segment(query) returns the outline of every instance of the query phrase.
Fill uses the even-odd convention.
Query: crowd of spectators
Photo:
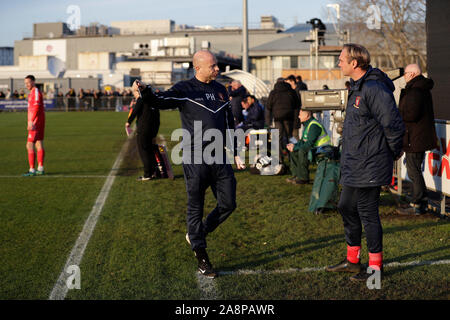
[[[80,99],[92,97],[92,98],[111,97],[109,96],[122,97],[133,97],[132,93],[130,89],[114,90],[106,90],[80,89],[78,93],[72,88],[71,88],[65,93],[59,90],[57,93],[52,89],[43,93],[44,99],[50,99],[59,98],[63,97],[70,98],[76,97]],[[24,89],[16,90],[11,93],[11,89],[7,89],[6,92],[0,91],[0,99],[27,99],[28,95]]]
[[[122,107],[130,104],[133,98],[132,93],[130,89],[114,90],[105,90],[79,89],[78,94],[72,87],[66,92],[59,90],[56,92],[51,89],[43,93],[44,99],[54,99],[56,109],[73,110],[88,110],[111,109],[121,109]],[[7,89],[6,94],[2,91],[0,91],[0,99],[15,100],[25,100],[28,98],[28,94],[24,89],[15,90],[11,93],[10,89]]]

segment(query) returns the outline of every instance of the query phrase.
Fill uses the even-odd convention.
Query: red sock
[[[45,153],[44,149],[41,149],[37,151],[37,156],[38,164],[39,166],[43,166]]]
[[[375,270],[381,270],[383,257],[383,253],[382,252],[376,253],[370,253],[369,251],[369,267]]]
[[[35,154],[34,150],[28,150],[28,157],[29,165],[30,169],[34,169],[35,165],[34,162],[35,164]]]
[[[361,246],[351,246],[347,245],[347,260],[352,263],[358,263],[360,258],[360,252]]]

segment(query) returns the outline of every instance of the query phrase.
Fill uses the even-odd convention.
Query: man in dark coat
[[[408,175],[412,182],[413,187],[412,202],[412,208],[397,210],[401,214],[409,214],[418,215],[426,212],[428,202],[427,191],[421,168],[425,155],[425,151],[431,150],[437,147],[437,138],[435,130],[432,97],[430,90],[433,88],[434,84],[433,80],[425,78],[421,73],[420,67],[416,64],[406,65],[404,77],[407,83],[405,88],[401,92],[399,105],[399,109],[406,127],[406,131],[403,140],[403,151],[405,152],[406,164]]]
[[[301,99],[300,90],[298,90],[296,77],[293,75],[289,75],[285,80],[297,94],[300,102],[300,105],[295,110],[293,127],[292,136],[296,139],[300,138],[299,137],[299,130],[301,126],[301,124],[299,118],[298,118],[301,106]]]
[[[287,142],[292,136],[294,120],[295,120],[295,110],[300,107],[300,101],[296,92],[292,89],[290,85],[281,78],[275,84],[274,88],[270,93],[266,105],[266,124],[271,125],[273,116],[275,128],[279,130],[279,137],[280,159],[282,162],[282,155],[281,151],[286,148]]]
[[[242,108],[241,103],[246,95],[247,95],[247,91],[245,87],[243,86],[239,80],[233,80],[231,83],[231,89],[229,92],[230,98],[230,102],[234,119],[234,123],[235,127],[239,124],[243,122],[244,118],[242,112]]]
[[[137,178],[138,181],[146,181],[154,179],[158,177],[157,168],[157,164],[154,151],[159,147],[155,143],[155,139],[159,129],[160,123],[160,113],[158,109],[154,108],[147,102],[142,99],[132,102],[134,106],[128,117],[125,127],[129,127],[137,116],[137,143],[138,149],[144,168],[144,175]]]
[[[351,77],[351,87],[349,93],[343,130],[343,142],[341,160],[341,179],[342,189],[338,209],[343,219],[345,237],[347,244],[347,257],[340,263],[326,269],[331,272],[353,272],[358,273],[351,277],[351,281],[366,281],[371,274],[362,269],[359,258],[361,247],[362,225],[364,226],[369,254],[369,268],[381,274],[383,267],[382,229],[379,214],[380,187],[391,183],[393,168],[393,162],[402,155],[402,141],[405,130],[403,122],[396,105],[393,93],[395,88],[392,81],[381,70],[370,67],[370,54],[363,46],[355,44],[345,44],[339,58],[339,65],[344,75]]]

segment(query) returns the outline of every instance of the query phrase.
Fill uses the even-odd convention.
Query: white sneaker
[[[141,176],[137,178],[137,181],[145,181],[152,180],[152,177],[149,177]]]
[[[185,238],[186,238],[186,242],[187,241],[189,245],[191,245],[190,238],[189,240],[189,235],[187,232]]]

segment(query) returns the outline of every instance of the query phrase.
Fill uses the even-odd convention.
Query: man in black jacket
[[[407,83],[405,88],[401,92],[399,105],[399,109],[406,127],[406,131],[403,140],[403,151],[405,152],[406,164],[408,175],[412,182],[413,187],[412,202],[412,208],[397,210],[401,214],[408,214],[419,215],[426,212],[428,202],[427,191],[421,168],[425,155],[425,151],[431,150],[437,147],[437,138],[435,130],[432,97],[430,90],[433,88],[434,84],[433,80],[425,78],[421,73],[420,67],[416,64],[411,64],[405,67],[404,77]]]
[[[139,177],[138,176],[138,181],[145,181],[153,179],[157,177],[156,170],[157,163],[156,162],[154,151],[157,146],[154,142],[154,139],[158,132],[160,124],[160,115],[159,110],[154,108],[142,99],[138,99],[135,103],[126,123],[126,127],[130,126],[137,116],[137,138],[136,136],[138,149],[144,168],[144,175]]]
[[[280,153],[279,158],[282,163],[282,150],[286,148],[288,141],[292,136],[294,120],[295,120],[295,110],[300,108],[300,101],[296,92],[283,78],[279,78],[275,84],[273,89],[269,94],[266,106],[266,124],[271,125],[273,116],[275,128],[279,130],[279,143]]]
[[[393,168],[393,162],[402,155],[402,139],[405,131],[403,121],[398,111],[393,94],[395,88],[392,81],[381,70],[370,67],[370,54],[363,46],[355,44],[345,44],[339,58],[339,65],[344,75],[351,78],[351,87],[349,93],[343,130],[343,142],[341,158],[341,179],[342,189],[338,209],[343,219],[345,237],[347,244],[347,257],[340,263],[326,269],[331,272],[353,272],[358,273],[349,279],[356,281],[366,281],[370,275],[365,270],[361,270],[360,258],[362,228],[364,224],[369,255],[369,267],[381,274],[383,267],[382,229],[379,214],[380,187],[391,183]]]
[[[216,59],[212,53],[203,49],[195,53],[193,57],[193,65],[195,69],[195,75],[192,79],[185,81],[180,81],[167,91],[154,94],[149,86],[142,90],[142,99],[139,95],[140,87],[144,87],[138,81],[133,84],[133,93],[136,98],[147,102],[155,108],[164,109],[179,108],[183,132],[183,168],[188,202],[187,206],[187,231],[186,238],[198,261],[198,269],[205,277],[214,278],[216,274],[209,260],[206,250],[206,236],[211,233],[222,223],[226,220],[236,207],[236,181],[231,164],[226,159],[225,144],[218,145],[220,156],[211,163],[203,157],[205,150],[218,141],[202,138],[209,129],[220,132],[222,142],[226,140],[226,134],[233,141],[231,134],[227,129],[234,130],[233,117],[226,88],[215,80],[219,74],[219,70]],[[217,201],[217,205],[203,221],[203,211],[206,190],[210,186]],[[234,160],[238,169],[244,169],[245,165],[237,154],[236,146],[234,145]]]
[[[231,89],[230,91],[229,89],[230,101],[234,119],[234,123],[235,127],[239,124],[243,122],[244,118],[242,112],[243,110],[241,104],[247,94],[247,90],[246,89],[241,83],[239,80],[233,80],[230,85]]]

